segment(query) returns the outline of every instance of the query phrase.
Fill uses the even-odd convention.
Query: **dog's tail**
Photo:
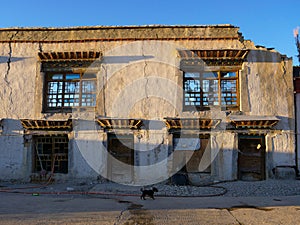
[[[144,189],[142,188],[140,190],[142,193]]]

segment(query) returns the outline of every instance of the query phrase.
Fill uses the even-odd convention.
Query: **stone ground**
[[[139,224],[192,224],[219,225],[277,224],[292,225],[299,224],[300,218],[300,180],[269,180],[253,182],[247,181],[224,182],[205,187],[185,186],[180,186],[160,184],[155,185],[159,190],[156,200],[140,200],[140,186],[126,186],[108,182],[107,183],[89,182],[57,183],[46,185],[36,184],[0,183],[0,224],[6,225],[23,224],[97,224],[124,224],[128,225]]]
[[[280,196],[287,196],[300,195],[300,180],[280,180],[271,179],[263,181],[243,181],[221,182],[206,186],[182,186],[159,184],[153,185],[159,189],[155,196],[178,197],[191,197],[195,196],[202,197],[212,197],[216,196],[235,197],[257,197]],[[25,184],[4,182],[0,183],[0,192],[11,192],[15,193],[20,192],[36,194],[43,193],[52,194],[63,194],[67,193],[80,194],[95,194],[107,196],[111,195],[130,196],[139,196],[141,187],[139,186],[130,186],[118,184],[110,182],[99,183],[95,181],[89,182],[80,181],[82,182],[64,183],[55,183],[46,185],[42,184],[31,184],[27,183]]]
[[[300,180],[266,180],[264,181],[238,181],[217,183],[212,185],[196,187],[197,186],[183,186],[169,185],[159,184],[154,186],[158,188],[159,192],[155,194],[159,196],[175,196],[188,197],[192,196],[205,197],[221,196],[234,197],[240,197],[279,196],[285,196],[300,195]],[[97,184],[89,190],[95,192],[105,190],[109,192],[115,193],[126,194],[140,194],[140,187],[134,187],[130,186],[118,185],[111,183],[104,184]]]

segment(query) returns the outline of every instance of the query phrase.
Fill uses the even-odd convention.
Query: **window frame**
[[[32,172],[35,173],[41,172],[43,170],[53,173],[60,174],[69,174],[69,137],[65,134],[61,134],[59,135],[34,135],[33,138],[34,142],[33,146],[32,159]]]
[[[88,73],[83,72],[62,71],[58,72],[46,72],[44,79],[43,102],[43,112],[71,112],[73,108],[89,108],[94,109],[96,106],[97,82],[97,74],[92,72]],[[60,82],[61,87],[62,89],[60,94],[58,89],[55,93],[50,93],[49,85],[51,83]],[[83,83],[87,81],[92,81],[94,86],[94,90],[90,92],[84,92],[83,89],[84,88]],[[67,88],[66,83],[76,83],[74,89],[79,88],[78,93],[75,91],[70,93],[66,92]],[[56,100],[60,100],[61,105],[57,105],[60,102],[56,102],[56,105],[57,106],[51,106],[49,100],[51,95],[56,96]],[[88,100],[93,98],[93,105],[84,105],[83,102],[84,99]],[[73,96],[78,95],[78,98],[74,97],[73,101],[65,101],[67,95]],[[79,75],[79,78],[68,79],[66,75]],[[62,75],[62,79],[52,79],[56,75]],[[83,98],[83,95],[93,95],[94,97],[87,98]],[[84,77],[87,75],[91,75],[94,77]],[[68,98],[70,100],[73,98]],[[57,96],[61,95],[61,97]]]
[[[213,108],[220,107],[226,110],[230,109],[231,110],[238,110],[240,106],[239,77],[240,73],[238,69],[228,69],[224,69],[208,71],[206,70],[183,70],[183,78],[182,82],[183,88],[183,111],[188,111],[193,110],[202,111],[209,110]],[[203,81],[207,81],[205,80],[217,81],[218,89],[218,105],[209,104],[209,100],[207,105],[204,104],[204,96],[203,85]],[[222,81],[235,81],[235,86],[236,92],[230,92],[236,96],[231,97],[235,99],[236,104],[222,104],[223,100],[222,94],[225,94],[222,90]],[[185,86],[187,80],[199,81],[200,87],[200,92],[187,92]],[[186,94],[193,94],[197,93],[200,99],[199,102],[201,103],[198,105],[187,105],[186,97],[187,98]],[[216,73],[218,76],[214,78],[212,77],[208,79],[200,75],[205,73]],[[222,77],[221,74],[225,72],[229,73],[232,72],[237,75],[234,77]],[[194,74],[198,73],[200,77],[188,77],[184,76],[188,73],[194,73]]]

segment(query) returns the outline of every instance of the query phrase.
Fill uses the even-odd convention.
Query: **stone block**
[[[296,177],[296,173],[294,168],[292,167],[276,167],[275,170],[275,178],[278,179],[295,179]]]

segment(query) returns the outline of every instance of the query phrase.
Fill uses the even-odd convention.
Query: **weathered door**
[[[133,174],[134,156],[134,152],[133,147],[134,149],[133,135],[118,135],[110,134],[108,138],[108,147],[109,153],[113,156],[113,160],[109,160],[108,165],[109,165],[108,170],[109,176],[113,181],[118,182],[127,183],[131,183],[133,179]]]
[[[239,149],[240,151],[238,157],[238,178],[242,180],[261,180],[265,179],[265,137],[263,136],[256,136],[240,135],[239,138]]]

